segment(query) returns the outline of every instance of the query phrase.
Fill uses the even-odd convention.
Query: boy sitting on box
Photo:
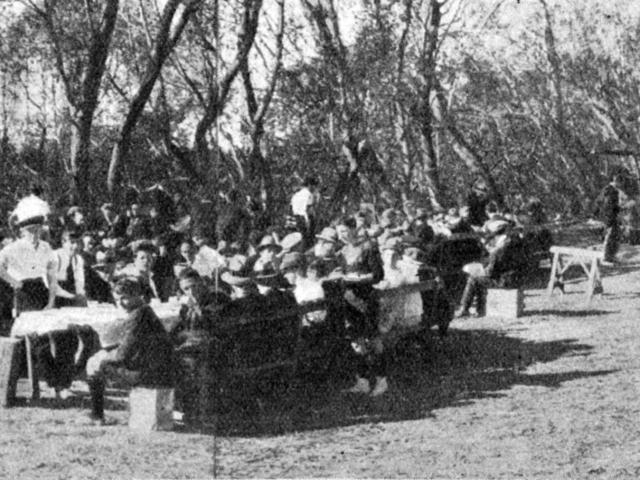
[[[117,307],[127,315],[121,321],[125,332],[117,344],[108,346],[99,351],[88,360],[86,369],[91,398],[92,409],[90,415],[91,420],[104,424],[104,395],[106,381],[112,381],[131,387],[137,386],[156,387],[173,387],[173,348],[166,330],[150,306],[145,303],[142,294],[142,286],[135,278],[123,277],[113,287],[113,296]]]

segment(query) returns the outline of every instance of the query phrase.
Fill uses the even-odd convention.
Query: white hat
[[[21,227],[32,224],[42,224],[51,212],[49,204],[35,195],[29,195],[18,202],[18,203],[11,215],[15,222],[16,226]]]

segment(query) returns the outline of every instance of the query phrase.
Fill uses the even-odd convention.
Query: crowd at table
[[[447,238],[467,235],[484,238],[486,250],[484,265],[470,271],[458,316],[466,316],[473,301],[479,315],[483,315],[483,300],[487,285],[514,282],[525,267],[521,261],[522,236],[517,230],[524,223],[543,223],[542,202],[532,199],[519,216],[505,212],[491,201],[483,184],[476,184],[465,207],[437,212],[407,199],[400,207],[378,211],[365,203],[352,215],[343,215],[319,227],[319,181],[310,177],[292,197],[288,213],[279,224],[257,227],[255,219],[237,195],[214,229],[195,221],[188,211],[176,211],[165,204],[132,199],[122,212],[107,202],[95,216],[74,205],[62,215],[55,215],[36,188],[18,204],[11,218],[18,238],[6,238],[0,254],[3,335],[9,335],[14,318],[24,311],[70,307],[93,308],[100,303],[115,303],[126,325],[118,342],[97,342],[85,367],[94,400],[92,414],[97,421],[104,418],[103,400],[105,381],[114,380],[128,384],[173,384],[178,376],[182,381],[183,403],[198,397],[196,376],[200,363],[219,354],[216,332],[225,321],[325,299],[327,282],[339,280],[343,286],[345,340],[350,344],[355,381],[348,393],[381,396],[388,390],[388,355],[384,341],[397,326],[420,323],[424,313],[420,292],[382,298],[378,292],[437,276],[432,247]],[[179,302],[181,306],[177,321],[167,330],[153,310],[163,302]],[[326,320],[326,311],[307,312],[300,321],[301,328],[311,329]],[[183,375],[168,376],[178,351]],[[88,343],[86,335],[73,345]]]

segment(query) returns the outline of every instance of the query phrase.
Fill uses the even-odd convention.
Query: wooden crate
[[[487,305],[486,316],[505,318],[517,318],[523,315],[524,307],[524,297],[522,289],[489,289],[487,295]]]
[[[129,420],[128,424],[130,428],[138,431],[173,430],[174,389],[170,388],[150,388],[136,387],[131,390],[129,397]]]
[[[24,355],[23,339],[15,338],[0,337],[0,407],[10,407],[14,402],[16,395],[16,388],[18,380],[21,355]]]

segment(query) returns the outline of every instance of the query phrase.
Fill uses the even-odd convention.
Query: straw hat
[[[237,256],[230,258],[228,266],[228,270],[222,273],[220,277],[222,281],[230,285],[237,286],[244,286],[252,283],[253,282],[250,276],[250,271],[248,263]]]

